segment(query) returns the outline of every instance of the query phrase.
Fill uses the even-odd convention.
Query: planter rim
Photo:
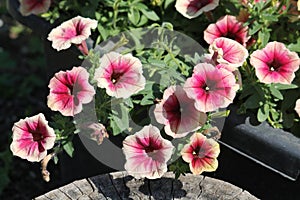
[[[226,119],[221,138],[220,143],[242,155],[254,161],[291,180],[295,181],[298,177],[300,173],[300,139],[288,132],[271,127],[266,121],[258,125],[252,125],[250,121],[250,117],[246,115],[240,115],[236,114],[237,108],[238,107],[232,106],[228,109],[231,111],[229,117]]]

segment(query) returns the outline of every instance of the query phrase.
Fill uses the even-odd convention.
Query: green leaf
[[[67,143],[63,145],[63,148],[67,154],[71,157],[73,157],[74,148],[73,145],[72,141],[71,141],[67,142]]]
[[[299,37],[296,44],[292,44],[288,45],[288,47],[287,48],[292,51],[299,52],[300,52],[300,39]]]
[[[165,0],[164,5],[164,9],[167,9],[171,3],[172,3],[176,0]]]
[[[255,21],[252,28],[249,30],[249,35],[253,35],[259,31],[263,26],[262,24],[259,24]]]
[[[101,25],[99,23],[98,26],[98,30],[104,41],[105,40],[107,39],[109,35],[109,31]]]
[[[137,3],[133,5],[136,6],[134,7],[141,11],[143,10],[147,10],[148,8],[145,4],[141,3]]]
[[[57,155],[56,154],[53,158],[54,163],[57,164],[59,159]]]
[[[161,68],[166,67],[166,63],[164,61],[160,60],[154,59],[150,57],[148,60],[148,62],[151,66],[156,67],[157,67]]]
[[[146,24],[148,21],[147,16],[146,18],[143,14],[140,19],[140,21],[136,26],[140,27]]]
[[[160,19],[157,14],[153,11],[149,10],[144,10],[144,9],[140,11],[149,19],[153,21],[158,21]]]
[[[258,121],[261,122],[265,121],[268,117],[269,115],[269,106],[268,104],[264,104],[264,106],[259,108],[258,110],[257,117]]]
[[[129,13],[128,11],[128,19],[135,25],[137,25],[139,23],[140,19],[140,12],[136,9],[132,8],[131,8]]]
[[[140,104],[143,105],[152,105],[154,102],[153,98],[154,98],[152,93],[148,94],[145,96],[144,97],[141,101]]]
[[[276,89],[281,90],[295,89],[299,87],[298,86],[294,84],[284,84],[276,83],[274,84],[273,84]]]
[[[254,90],[252,85],[248,84],[244,84],[246,85],[243,85],[243,88],[240,96],[239,97],[240,100],[250,95],[253,95],[255,92],[255,90]]]
[[[270,112],[273,120],[278,121],[280,118],[280,112],[279,112],[276,110],[272,108],[271,110],[270,108]]]
[[[126,130],[129,128],[129,113],[130,109],[123,103],[122,103],[112,107],[112,113],[110,117],[110,124],[113,130],[113,135],[117,135]]]
[[[259,107],[260,105],[260,99],[257,95],[253,95],[251,96],[246,100],[244,104],[247,109],[254,109]]]
[[[95,12],[96,21],[97,19],[98,21],[101,17],[101,14],[99,12]]]
[[[276,98],[280,100],[283,100],[284,98],[280,91],[272,84],[271,86],[270,84],[270,91],[272,95]]]
[[[265,47],[268,42],[270,38],[270,32],[268,30],[264,29],[258,33],[258,39],[259,39],[261,43],[261,47]]]

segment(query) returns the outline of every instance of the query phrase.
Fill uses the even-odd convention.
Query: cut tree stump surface
[[[64,200],[76,199],[81,200],[89,200],[93,199],[101,200],[105,200],[109,199],[114,200],[121,200],[125,199],[142,200],[146,199],[153,200],[175,200],[179,199],[183,200],[198,199],[200,200],[213,199],[219,200],[220,199],[253,200],[258,199],[248,192],[229,183],[205,176],[188,174],[185,176],[180,176],[178,180],[174,179],[174,174],[171,172],[166,173],[162,178],[154,180],[144,179],[136,179],[124,172],[116,172],[108,174],[100,175],[90,178],[79,180],[49,192],[34,199],[37,200],[51,200],[55,199]]]

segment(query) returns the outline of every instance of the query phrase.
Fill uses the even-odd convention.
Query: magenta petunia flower
[[[89,53],[87,51],[87,47],[85,41],[91,34],[91,29],[95,29],[97,26],[97,21],[89,18],[84,18],[80,16],[76,17],[64,22],[59,26],[53,29],[49,34],[47,39],[52,42],[52,47],[58,51],[65,49],[67,49],[73,44],[77,45],[81,51],[85,54]]]
[[[203,134],[199,133],[194,133],[190,139],[190,143],[185,145],[181,151],[181,153],[183,160],[189,164],[190,169],[193,174],[198,175],[205,171],[207,172],[211,172],[216,170],[218,166],[218,162],[217,158],[220,152],[220,148],[218,143],[215,140],[211,139],[207,139]]]
[[[48,11],[50,7],[51,3],[51,0],[19,0],[20,4],[19,11],[20,9],[20,13],[24,16],[27,16],[31,14],[35,14],[36,15],[44,13]]]
[[[223,64],[227,65],[227,69],[231,71],[233,71],[237,70],[237,67],[242,66],[242,65],[246,60],[248,56],[249,55],[247,50],[244,46],[233,40],[228,38],[220,37],[221,38],[216,38],[213,43],[209,46],[209,52],[211,53],[213,62],[217,65],[218,64]]]
[[[154,126],[150,125],[145,127],[135,134],[127,137],[125,139],[123,142],[123,151],[125,155],[126,159],[125,168],[128,173],[136,178],[145,178],[154,179],[162,177],[165,172],[167,172],[167,162],[171,157],[174,148],[171,142],[165,139],[163,139],[158,128]]]
[[[296,102],[295,108],[294,109],[297,113],[300,118],[300,100],[299,98]]]
[[[118,98],[127,98],[134,94],[135,94],[144,89],[146,81],[143,75],[142,64],[139,59],[129,54],[125,55],[120,54],[116,52],[111,52],[104,55],[100,60],[100,65],[95,71],[94,79],[97,83],[98,87],[106,89],[106,93],[111,96]]]
[[[54,130],[48,126],[48,122],[45,117],[42,113],[28,118],[22,119],[15,123],[12,129],[13,135],[13,140],[10,146],[10,148],[13,154],[14,155],[32,162],[38,162],[42,160],[47,154],[47,150],[53,148],[56,137]]]
[[[251,65],[255,68],[256,74],[260,82],[268,84],[271,83],[276,83],[289,84],[294,80],[295,76],[294,72],[298,70],[300,64],[300,60],[297,54],[288,50],[283,43],[278,42],[274,41],[276,42],[271,42],[266,45],[264,49],[254,51],[250,57],[250,61]]]
[[[82,111],[82,104],[86,104],[92,101],[94,94],[95,96],[95,91],[93,87],[89,83],[89,74],[85,68],[81,67],[73,67],[72,70],[67,70],[66,72],[62,71],[58,72],[54,76],[50,81],[48,86],[50,89],[50,93],[47,98],[48,98],[47,104],[50,109],[54,111],[59,111],[62,115],[67,116],[74,116]]]
[[[164,129],[166,133],[174,138],[178,138],[186,136],[190,132],[194,131],[200,128],[205,123],[207,118],[206,114],[197,110],[194,105],[195,101],[187,97],[186,93],[181,86],[172,86],[167,89],[164,92],[162,101],[155,106],[154,113],[155,117],[158,122],[165,125]]]
[[[219,0],[177,0],[175,6],[176,10],[180,13],[185,17],[190,19],[198,16],[204,12],[207,12],[216,8],[219,4]]]
[[[243,23],[239,22],[235,16],[227,15],[218,20],[215,24],[210,24],[204,32],[204,39],[208,44],[212,44],[215,39],[220,37],[224,37],[232,39],[238,42],[244,46],[246,46],[246,44],[250,37],[248,35],[248,26],[243,26]]]
[[[235,98],[236,92],[239,88],[239,86],[236,82],[235,75],[234,77],[233,73],[225,69],[217,67],[207,63],[198,63],[194,68],[192,77],[188,78],[184,85],[184,89],[188,97],[195,99],[195,105],[196,109],[202,112],[208,112],[217,110],[219,108],[224,108],[234,101],[232,100]]]

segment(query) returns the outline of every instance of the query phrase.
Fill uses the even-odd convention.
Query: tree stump
[[[55,199],[64,200],[76,199],[81,200],[91,199],[104,200],[110,199],[115,200],[131,199],[135,200],[139,199],[160,200],[175,200],[179,199],[183,200],[197,199],[201,200],[212,199],[226,199],[247,200],[258,199],[248,192],[229,183],[205,176],[188,174],[185,176],[180,176],[178,180],[176,180],[173,173],[171,172],[166,173],[162,178],[154,180],[144,179],[136,179],[124,172],[116,172],[114,173],[100,175],[90,178],[79,180],[49,192],[34,199],[37,200],[51,200]]]

